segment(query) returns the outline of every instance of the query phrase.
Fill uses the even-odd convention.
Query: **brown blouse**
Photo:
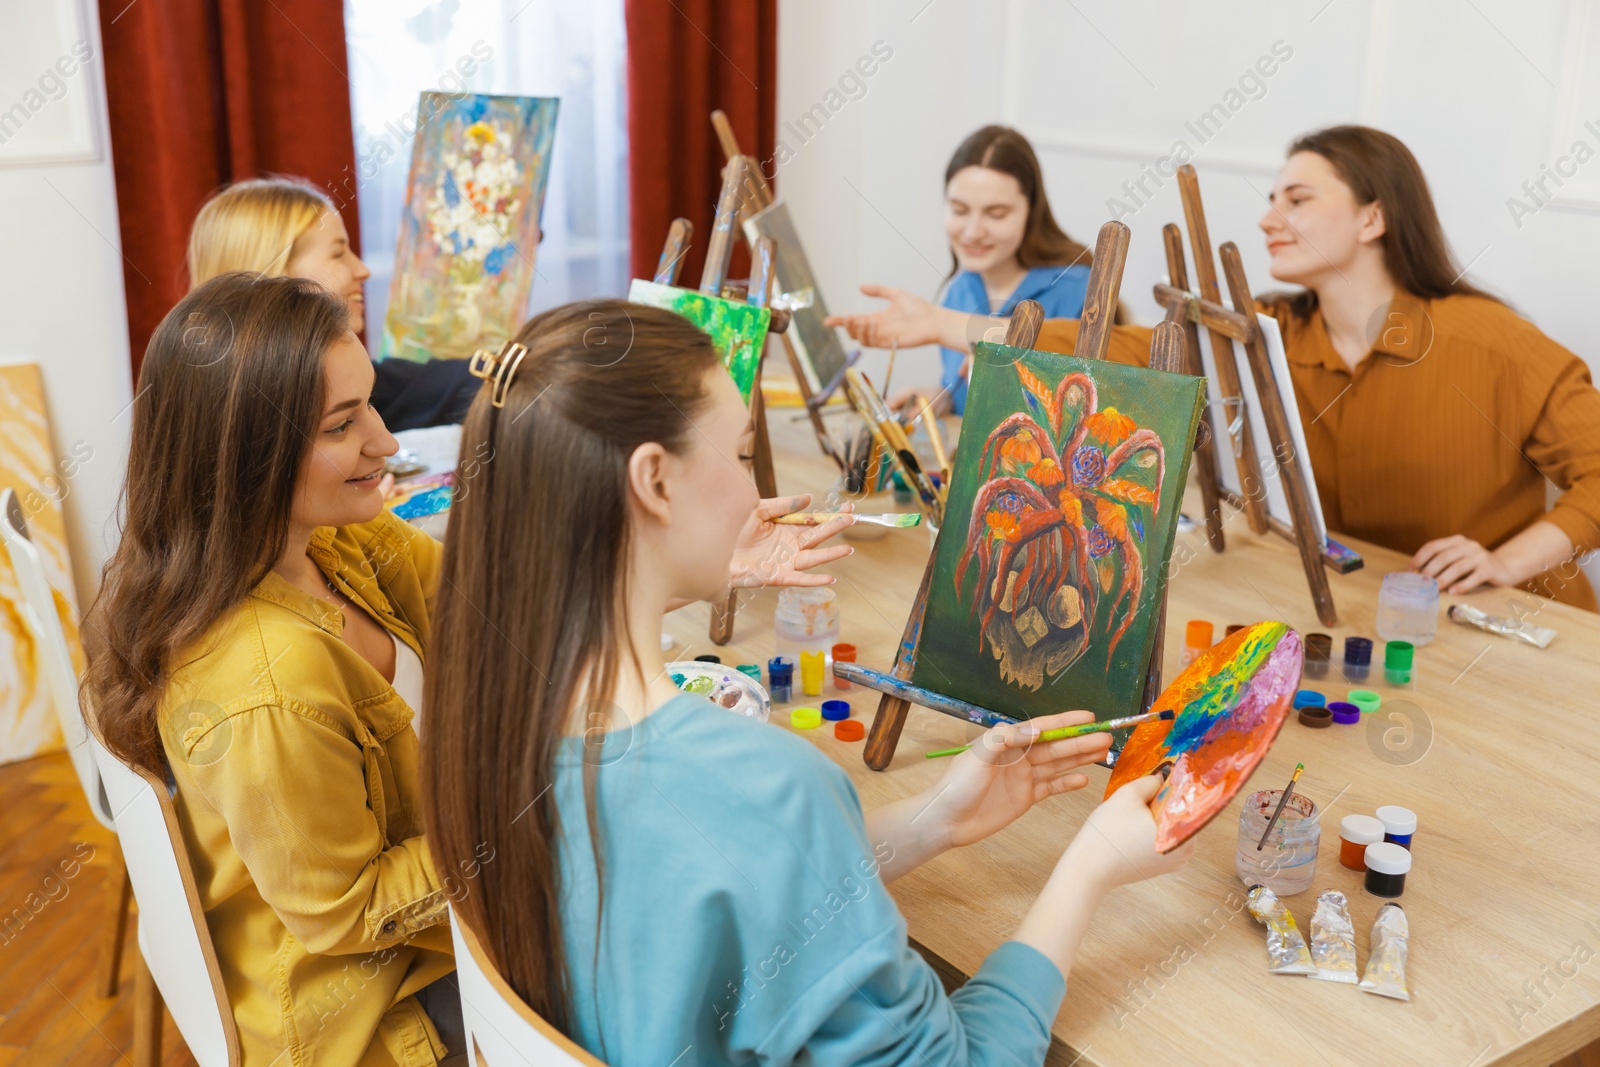
[[[1398,299],[1372,353],[1352,371],[1335,351],[1318,310],[1302,321],[1282,302],[1257,307],[1279,321],[1327,527],[1408,554],[1435,538],[1459,533],[1492,549],[1541,518],[1566,532],[1580,553],[1600,547],[1600,398],[1584,362],[1502,304],[1476,295],[1429,300]],[[1535,578],[1526,588],[1596,611],[1595,591],[1573,562]],[[1147,364],[1151,328],[1119,325],[1113,330],[1109,358],[1137,365]],[[1070,352],[1076,345],[1078,320],[1047,320],[1037,343],[1041,350]],[[1547,512],[1546,480],[1564,491]]]

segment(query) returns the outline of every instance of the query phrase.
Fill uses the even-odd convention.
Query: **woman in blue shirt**
[[[954,262],[939,306],[967,313],[1006,317],[1020,300],[1038,300],[1047,318],[1081,316],[1092,252],[1068,236],[1054,220],[1044,188],[1041,166],[1028,140],[1012,128],[991,124],[970,135],[954,153],[945,172],[945,226]],[[943,395],[954,414],[965,412],[968,353],[941,346]],[[869,284],[860,288],[868,296],[927,304],[920,298],[893,287]],[[829,324],[845,325],[854,336],[871,346],[877,343],[859,323],[863,316],[833,316]]]
[[[1106,754],[1106,735],[1033,745],[1039,730],[1089,719],[1074,711],[989,731],[927,791],[866,813],[847,774],[802,736],[678,691],[666,674],[659,639],[665,610],[725,594],[735,548],[757,560],[768,584],[828,580],[806,572],[829,552],[817,544],[837,528],[778,526],[770,519],[806,499],[762,505],[743,465],[754,436],[747,408],[704,334],[674,313],[608,300],[567,305],[532,319],[473,404],[464,427],[463,456],[492,455],[494,461],[461,466],[442,571],[425,698],[430,720],[423,772],[428,839],[437,868],[457,879],[456,917],[476,933],[496,968],[526,1004],[609,1064],[1042,1064],[1073,957],[1095,907],[1112,886],[1177,869],[1193,849],[1158,855],[1148,805],[1160,781],[1135,781],[1098,807],[1064,853],[1027,916],[959,991],[947,996],[932,968],[908,945],[906,925],[884,884],[942,852],[992,835],[1041,800],[1087,784],[1078,769]],[[592,358],[610,336],[629,344],[627,360]]]

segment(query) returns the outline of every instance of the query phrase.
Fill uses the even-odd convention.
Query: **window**
[[[550,175],[542,216],[542,232],[529,313],[585,297],[625,295],[629,279],[624,19],[621,0],[345,0],[348,61],[356,142],[362,253],[373,274],[367,284],[368,322],[381,324],[386,311],[400,216],[403,211],[418,93],[433,90],[561,97]]]

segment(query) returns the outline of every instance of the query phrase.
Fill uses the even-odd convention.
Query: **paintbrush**
[[[898,345],[897,340],[891,342],[891,350],[888,357],[885,379],[884,395],[887,397],[890,389],[890,385],[894,368]]]
[[[845,372],[850,394],[881,447],[897,460],[910,484],[921,500],[925,511],[934,522],[942,522],[942,506],[941,497],[921,467],[900,423],[861,372],[856,367],[848,367]]]
[[[1074,726],[1056,728],[1042,732],[1035,741],[1040,743],[1078,737],[1099,732],[1107,732],[1154,721],[1173,720],[1176,713],[1170,709]],[[967,751],[971,745],[925,753],[925,757],[929,759],[955,755]]]
[[[1281,799],[1273,813],[1257,846],[1257,851],[1261,851],[1268,837],[1288,802],[1296,784],[1304,769],[1303,763],[1298,763],[1287,786],[1284,790]]]
[[[908,528],[918,526],[922,518],[921,513],[900,513],[866,514],[851,512],[789,513],[774,519],[776,523],[790,525],[817,526],[840,516],[852,516],[856,522],[894,528]]]

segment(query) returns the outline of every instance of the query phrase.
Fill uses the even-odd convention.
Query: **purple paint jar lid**
[[[1350,665],[1370,665],[1373,646],[1372,640],[1364,637],[1351,636],[1346,638],[1345,643],[1344,662]]]
[[[848,701],[833,699],[822,701],[821,712],[823,719],[833,721],[840,721],[850,718],[851,712],[851,706]]]
[[[1340,724],[1353,724],[1359,722],[1361,718],[1361,711],[1356,705],[1341,701],[1328,704],[1327,707],[1332,717],[1333,722]]]

